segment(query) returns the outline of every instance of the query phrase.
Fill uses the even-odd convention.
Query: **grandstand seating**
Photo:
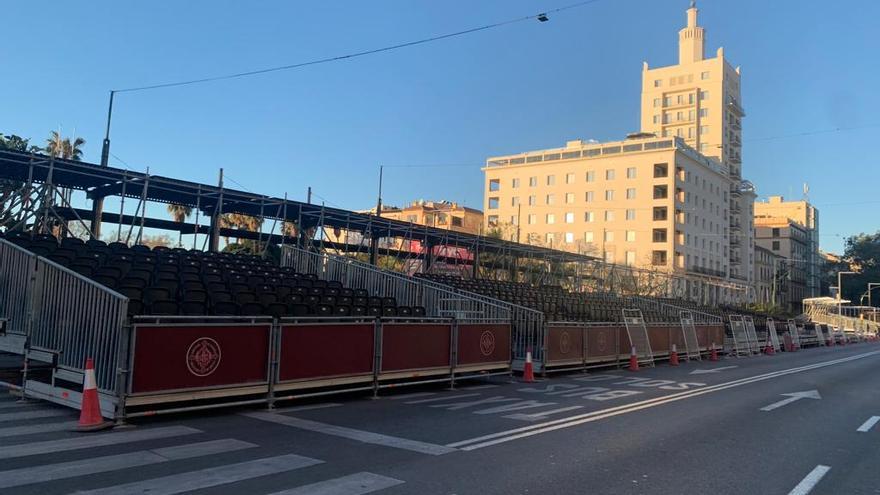
[[[10,232],[2,236],[10,242],[68,268],[129,298],[128,312],[130,316],[144,315],[227,316],[323,316],[330,317],[353,316],[425,316],[425,309],[421,307],[398,306],[394,298],[371,294],[364,290],[343,287],[339,282],[319,280],[315,275],[298,273],[293,268],[281,268],[271,261],[258,256],[226,253],[215,253],[158,246],[152,249],[142,245],[129,246],[122,242],[106,243],[96,240],[83,241],[69,236],[60,240],[51,235]]]
[[[604,293],[572,293],[559,286],[545,285],[538,287],[526,283],[484,280],[464,279],[455,276],[431,274],[417,274],[416,276],[464,290],[484,295],[543,312],[549,321],[559,321],[618,322],[622,321],[622,309],[640,306],[631,300]],[[677,318],[672,320],[661,312],[649,307],[641,307],[646,322],[658,323],[663,322],[678,322]]]

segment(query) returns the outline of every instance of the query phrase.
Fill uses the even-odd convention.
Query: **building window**
[[[636,252],[632,251],[627,251],[625,254],[626,258],[625,261],[626,265],[631,266],[635,265],[636,256]]]
[[[594,242],[594,235],[592,231],[586,231],[584,237],[585,242],[591,243]]]
[[[566,193],[565,196],[565,200],[566,204],[574,204],[575,202],[575,197],[574,193]]]
[[[706,80],[709,79],[710,75],[710,73],[709,71],[705,71],[701,73],[701,78],[702,80]]]
[[[574,234],[570,232],[566,232],[565,235],[565,242],[568,243],[573,243],[574,241]]]
[[[614,191],[612,190],[606,190],[605,193],[605,200],[608,201],[613,201],[614,199]]]
[[[530,195],[528,198],[528,205],[531,206],[535,206],[536,204],[536,196],[534,195]]]
[[[452,226],[457,227],[462,227],[463,225],[463,219],[464,218],[452,216],[454,217],[451,217],[451,222]],[[512,217],[512,223],[517,224],[518,224],[516,217]]]
[[[555,214],[551,214],[546,214],[545,221],[546,219],[546,224],[551,225],[551,224],[555,224]]]
[[[497,197],[490,197],[488,201],[488,208],[491,209],[498,209],[499,205],[499,198]]]
[[[612,252],[605,252],[604,258],[605,262],[609,264],[613,264],[614,262],[614,253]]]
[[[518,217],[515,215],[511,215],[510,218],[510,224],[513,225],[518,225]],[[456,226],[456,221],[457,217],[453,217],[453,223],[452,221],[453,226]],[[458,226],[460,226],[461,222],[459,218],[458,221],[459,219]]]
[[[636,189],[634,188],[628,188],[626,191],[626,199],[631,200],[636,198]]]
[[[489,227],[496,227],[498,224],[498,216],[496,215],[491,215],[487,217]]]
[[[704,100],[708,98],[709,96],[709,92],[706,90],[702,91],[700,91],[699,95],[699,99],[702,100]]]
[[[513,178],[512,181],[511,187],[515,189],[515,188],[519,188],[520,184],[520,179],[518,178]]]
[[[699,134],[701,135],[705,135],[709,133],[709,126],[700,126],[699,129]]]
[[[511,206],[517,206],[520,204],[519,197],[515,196],[511,198]]]
[[[615,178],[615,173],[614,169],[607,169],[605,172],[605,179],[608,180],[614,180]]]
[[[554,204],[554,199],[555,199],[553,194],[547,194],[545,198],[545,204],[549,206]]]
[[[498,179],[491,179],[489,182],[489,190],[494,192],[495,191],[499,191],[500,189],[500,180]]]
[[[635,179],[636,177],[637,171],[636,167],[629,167],[626,172],[627,175],[627,179]]]
[[[653,83],[654,87],[661,87],[662,85],[662,80],[658,79],[656,80],[654,80]]]
[[[664,178],[668,177],[668,163],[659,163],[654,165],[654,178]]]
[[[653,189],[653,199],[664,199],[668,198],[668,187],[665,185],[655,185]]]
[[[772,250],[777,251],[781,250],[780,249],[780,241],[772,241]]]
[[[567,173],[565,177],[565,183],[568,184],[573,184],[575,181],[575,174],[573,173]]]
[[[609,222],[614,221],[614,211],[612,210],[606,210],[604,214],[604,218],[606,222]]]
[[[706,108],[701,108],[699,111],[699,116],[702,118],[708,117],[708,109]]]
[[[566,213],[565,214],[565,223],[572,224],[570,223],[574,223],[574,213],[570,212]]]
[[[778,228],[772,228],[772,236],[775,237],[780,237],[780,229]]]
[[[664,250],[656,250],[652,252],[652,265],[657,266],[665,266],[667,262],[667,252]]]
[[[667,229],[653,229],[652,236],[654,242],[667,242]]]
[[[653,207],[653,221],[663,221],[667,220],[668,216],[667,207]]]
[[[551,245],[554,242],[555,238],[554,233],[547,233],[546,236],[546,242]]]
[[[529,225],[535,225],[537,222],[537,215],[535,214],[529,214],[528,217],[527,221]]]
[[[537,177],[530,177],[529,180],[529,186],[532,187],[537,187]]]
[[[636,218],[636,210],[634,209],[627,209],[626,212],[626,220],[629,221],[634,221]]]
[[[587,171],[586,174],[586,182],[594,182],[595,180],[595,171]]]
[[[655,98],[653,101],[653,105],[655,108],[661,106],[661,99],[659,98]]]
[[[636,238],[636,231],[631,230],[627,230],[626,233],[626,241],[629,242],[635,242]]]
[[[585,217],[584,215],[585,222],[594,222],[595,220],[594,212],[590,211],[586,212],[585,213]]]
[[[607,229],[604,233],[604,241],[607,242],[614,242],[614,232]]]
[[[592,191],[587,191],[585,194],[585,202],[593,202],[594,200],[594,192]]]
[[[653,123],[655,124],[659,124],[660,122],[660,115],[654,115],[653,118]],[[657,101],[656,99],[655,101]]]
[[[546,178],[546,185],[551,186],[555,185],[555,175],[548,175]]]

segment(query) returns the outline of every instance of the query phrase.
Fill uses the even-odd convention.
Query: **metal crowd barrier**
[[[18,354],[23,354],[31,313],[32,289],[36,255],[25,250],[3,239],[0,239],[0,317],[7,320],[5,330],[0,336],[0,351],[12,352]]]
[[[292,246],[284,246],[281,266],[293,267],[299,272],[313,274],[323,280],[341,282],[346,288],[365,289],[370,293],[396,298],[398,305],[425,307],[426,316],[443,318],[454,317],[459,321],[475,323],[500,320],[510,320],[513,326],[513,356],[515,361],[524,362],[527,350],[531,349],[533,358],[539,370],[544,359],[543,343],[545,330],[545,320],[542,312],[435,282],[381,269],[351,258],[325,253],[312,252]]]

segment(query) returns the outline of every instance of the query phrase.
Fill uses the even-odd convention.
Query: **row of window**
[[[646,151],[673,148],[673,140],[664,140],[662,141],[653,141],[642,143],[629,143],[622,145],[611,145],[599,148],[593,148],[581,150],[552,152],[541,155],[532,155],[525,157],[518,157],[493,160],[487,163],[491,166],[517,165],[529,163],[536,163],[550,161],[583,158],[594,158],[599,156],[633,152]]]
[[[696,118],[697,110],[691,109],[686,114],[682,111],[678,111],[674,114],[671,112],[666,112],[662,114],[655,114],[653,117],[653,124],[667,124],[681,122],[693,122]],[[708,117],[709,111],[707,108],[703,108],[698,111],[700,118],[704,118]]]
[[[693,82],[694,78],[694,74],[689,74],[685,75],[674,76],[669,78],[669,85],[671,86],[684,84]],[[706,80],[710,79],[710,71],[702,71],[700,74],[700,80]],[[652,82],[654,87],[662,87],[662,79],[656,79]]]
[[[661,98],[653,98],[653,107],[658,108],[663,107],[667,107],[675,105],[694,105],[697,97],[694,93],[689,93],[685,94],[680,94],[673,97],[672,95]],[[698,93],[698,97],[700,102],[709,98],[709,92],[706,90],[700,90]]]

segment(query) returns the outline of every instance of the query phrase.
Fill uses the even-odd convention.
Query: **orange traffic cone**
[[[631,352],[629,364],[629,371],[638,371],[639,367],[636,349],[633,345],[631,348]]]
[[[113,426],[113,423],[104,420],[101,414],[99,400],[97,392],[94,366],[94,362],[92,358],[87,358],[85,369],[85,373],[83,387],[80,419],[75,431],[85,432],[102,430]]]
[[[775,354],[775,350],[772,344],[768,341],[766,346],[765,353],[768,355],[773,355]]]
[[[669,364],[672,366],[679,366],[679,357],[677,352],[677,348],[676,344],[672,344],[672,346],[669,358]]]
[[[532,352],[531,348],[528,348],[526,354],[526,359],[523,371],[523,381],[526,383],[534,383],[534,375],[532,357]]]
[[[718,356],[717,351],[714,343],[715,342],[711,343],[710,352],[710,361],[718,361]]]

